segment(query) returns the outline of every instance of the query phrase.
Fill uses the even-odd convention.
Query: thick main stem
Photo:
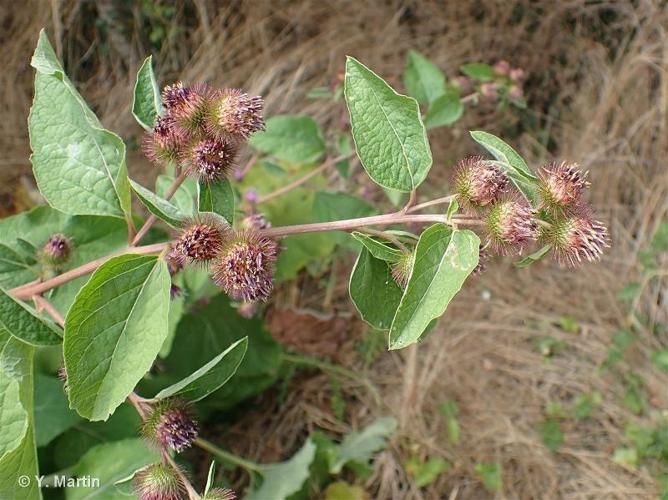
[[[413,215],[396,212],[396,213],[343,220],[319,223],[303,224],[263,229],[260,233],[264,236],[276,238],[296,234],[325,231],[346,230],[351,230],[366,226],[377,225],[388,225],[404,223],[415,223],[438,222],[447,224],[448,220],[444,215],[434,214]]]
[[[33,296],[41,294],[49,290],[92,272],[111,258],[120,255],[129,253],[136,254],[150,254],[159,253],[167,247],[168,243],[160,243],[139,247],[134,247],[99,258],[43,282],[33,283],[21,286],[10,290],[10,292],[15,298],[24,300],[29,299]]]
[[[346,231],[368,226],[376,225],[380,226],[404,223],[423,223],[434,222],[452,225],[475,225],[484,224],[478,219],[464,219],[456,217],[449,221],[445,215],[437,214],[406,214],[397,212],[389,214],[328,222],[275,227],[258,231],[263,237],[278,238],[295,234],[339,230]],[[125,250],[102,257],[43,282],[27,284],[10,290],[11,294],[16,298],[25,300],[92,272],[112,257],[125,254],[158,254],[169,246],[169,242],[165,242],[141,247],[130,247]]]

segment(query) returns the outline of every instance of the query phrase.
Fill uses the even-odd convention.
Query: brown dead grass
[[[624,382],[612,373],[596,374],[616,330],[634,327],[639,338],[626,362],[643,377],[653,410],[668,410],[668,377],[651,366],[648,353],[661,342],[647,327],[634,321],[615,295],[625,284],[638,279],[637,257],[668,210],[668,76],[668,13],[663,1],[607,2],[502,0],[448,2],[258,1],[224,3],[201,0],[180,5],[174,24],[187,28],[169,38],[157,56],[158,78],[241,86],[266,96],[268,113],[305,113],[314,116],[326,129],[340,122],[343,107],[305,99],[308,88],[325,85],[342,69],[345,54],[355,55],[398,87],[407,49],[418,49],[451,73],[463,62],[505,58],[529,71],[528,95],[535,128],[491,114],[472,113],[456,127],[431,134],[436,159],[430,182],[443,182],[451,161],[475,149],[465,130],[479,127],[503,134],[521,132],[513,141],[535,165],[554,156],[578,161],[591,172],[593,202],[611,228],[613,246],[602,264],[571,273],[545,263],[520,271],[502,263],[471,283],[422,346],[380,356],[367,375],[383,393],[380,406],[360,387],[344,381],[342,389],[348,401],[347,425],[335,420],[329,409],[325,375],[294,380],[285,401],[259,401],[260,410],[227,435],[239,450],[262,460],[275,460],[295,449],[306,430],[319,426],[339,433],[369,421],[374,415],[394,414],[402,424],[398,436],[376,462],[375,474],[365,485],[374,498],[524,498],[654,499],[658,488],[647,470],[621,467],[611,460],[612,451],[623,442],[623,428],[629,422],[649,423],[654,417],[635,417],[622,403]],[[136,28],[127,33],[111,22],[106,40],[90,23],[92,7],[86,2],[34,0],[0,5],[3,118],[0,122],[1,185],[12,186],[29,172],[26,118],[31,98],[32,72],[27,65],[40,27],[46,25],[60,52],[67,55],[73,77],[107,126],[132,139],[139,131],[129,112],[132,78],[147,49]],[[562,422],[566,443],[554,453],[546,449],[537,430],[547,402],[558,402],[569,409],[575,396],[596,389],[605,399],[589,420]],[[454,466],[427,489],[418,490],[401,466],[412,449],[420,455],[445,457]],[[667,323],[665,279],[648,282],[636,308],[648,315],[648,324]],[[438,405],[450,398],[460,406],[461,444],[453,446],[446,439]],[[496,495],[488,494],[472,470],[481,461],[503,464],[503,490]],[[564,341],[568,347],[548,364],[534,346],[535,338],[548,335]],[[565,332],[558,324],[565,314],[579,322],[579,333]],[[108,21],[113,18],[113,2],[99,1],[99,15]],[[147,168],[139,159],[132,168],[137,173]]]

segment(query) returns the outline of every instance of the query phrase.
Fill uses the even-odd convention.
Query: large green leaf
[[[39,318],[31,308],[7,294],[4,290],[0,289],[0,331],[4,331],[16,338],[26,343],[36,346],[56,345],[62,342],[59,328],[49,320]]]
[[[389,85],[373,72],[352,57],[348,57],[346,65],[345,88],[345,97],[350,116],[353,137],[355,141],[357,153],[363,166],[369,175],[375,182],[384,187],[404,192],[411,192],[425,179],[432,164],[432,157],[417,101],[412,98],[398,94]]]
[[[361,251],[351,274],[349,286],[350,296],[362,319],[376,328],[383,330],[389,329],[402,297],[403,291],[392,276],[390,268],[387,262],[374,257],[365,246]]]
[[[344,466],[350,462],[358,462],[365,463],[369,461],[375,452],[385,449],[386,439],[394,433],[397,427],[397,421],[392,417],[381,417],[360,431],[351,433],[345,436],[338,448],[330,464],[330,472],[333,474],[339,474]]]
[[[199,183],[199,192],[198,207],[200,212],[213,212],[222,216],[231,226],[234,222],[235,204],[235,199],[234,190],[228,178],[215,182],[208,182],[201,180]]]
[[[126,478],[144,466],[159,461],[160,456],[157,450],[148,447],[142,439],[127,439],[120,441],[100,444],[90,449],[73,468],[71,472],[74,477],[87,477],[99,479],[99,485],[68,487],[65,492],[66,500],[126,500],[133,497],[130,484],[114,484]]]
[[[416,248],[413,269],[406,288],[392,323],[389,334],[389,349],[399,349],[416,342],[428,326],[430,322],[444,313],[450,301],[461,288],[466,278],[478,264],[479,237],[469,230],[455,231],[442,224],[435,224],[422,233]]]
[[[141,201],[151,213],[168,224],[173,227],[178,227],[186,216],[180,209],[161,197],[132,180],[130,182],[133,189]]]
[[[484,131],[471,131],[470,133],[473,139],[481,145],[498,160],[498,165],[504,169],[511,180],[515,185],[524,195],[531,204],[535,207],[538,201],[537,188],[537,179],[521,156],[509,145],[497,137]]]
[[[29,500],[40,499],[41,495],[35,478],[38,474],[38,468],[34,437],[33,408],[33,362],[34,348],[20,341],[4,332],[0,332],[0,423],[2,431],[0,438],[0,499],[19,498]],[[27,487],[19,487],[18,480],[19,476],[26,476],[31,480]]]
[[[429,129],[453,124],[462,116],[464,107],[458,92],[450,91],[439,97],[432,103],[427,112],[424,119],[425,126]]]
[[[428,59],[416,51],[411,50],[408,54],[407,65],[403,76],[405,85],[409,94],[421,103],[433,103],[440,96],[445,93],[445,75],[437,66]]]
[[[259,468],[259,472],[263,479],[260,486],[245,497],[245,500],[285,500],[291,495],[299,491],[304,483],[309,478],[309,468],[315,457],[316,450],[316,446],[309,438],[299,451],[288,460],[281,463],[263,465]]]
[[[140,125],[147,130],[151,130],[155,123],[156,117],[162,113],[162,105],[160,92],[152,67],[152,56],[148,56],[144,61],[137,74],[133,97],[132,114]]]
[[[80,291],[67,315],[65,325],[64,356],[68,377],[70,406],[89,420],[105,420],[123,401],[150,367],[157,355],[168,333],[168,317],[171,282],[166,262],[153,256],[126,254],[111,259],[100,267]]]
[[[81,421],[81,417],[69,408],[67,398],[62,381],[58,378],[37,374],[35,378],[35,401],[34,410],[36,445],[40,447],[46,445],[56,437]]]
[[[29,127],[33,169],[39,189],[51,206],[68,214],[87,214],[123,217],[130,212],[130,190],[125,159],[125,146],[121,138],[109,131],[105,130],[66,76],[55,55],[43,29],[31,64],[37,71],[35,82],[35,96],[29,118]]]
[[[237,341],[206,364],[179,382],[162,390],[155,396],[158,400],[178,395],[193,403],[204,398],[224,385],[236,372],[244,357],[248,344],[248,336]]]
[[[325,144],[321,133],[316,122],[312,118],[305,116],[282,115],[273,117],[267,120],[265,131],[256,133],[251,137],[249,142],[255,149],[270,154],[276,158],[292,164],[303,164],[315,162],[325,153]]]

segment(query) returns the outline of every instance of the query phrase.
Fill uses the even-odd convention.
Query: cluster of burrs
[[[505,172],[493,162],[479,157],[470,157],[459,162],[455,170],[454,184],[459,200],[467,211],[478,216],[485,222],[489,245],[501,254],[522,253],[527,247],[535,242],[550,246],[556,259],[562,264],[574,267],[586,261],[599,261],[605,247],[610,246],[606,227],[594,218],[591,206],[582,198],[589,185],[587,174],[582,172],[577,165],[564,162],[550,164],[541,168],[538,183],[540,202],[536,208],[532,207],[523,195],[511,187],[511,183]]]
[[[150,161],[160,165],[170,164],[189,169],[188,173],[210,182],[222,179],[231,173],[240,145],[248,139],[251,134],[264,128],[264,120],[262,115],[263,99],[258,96],[251,96],[238,89],[215,89],[206,84],[201,83],[186,87],[180,82],[163,88],[162,97],[164,113],[156,119],[153,130],[146,135],[143,141],[143,151]]]

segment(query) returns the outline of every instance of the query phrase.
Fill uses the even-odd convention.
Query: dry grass
[[[628,282],[639,280],[637,258],[668,211],[668,48],[666,3],[658,0],[590,2],[573,1],[350,2],[214,2],[202,0],[181,6],[171,24],[188,27],[168,38],[157,55],[159,79],[205,80],[222,85],[239,85],[266,96],[268,113],[308,113],[326,127],[339,123],[343,107],[305,99],[305,90],[327,84],[342,68],[345,53],[354,55],[398,86],[407,49],[416,48],[451,72],[462,62],[504,58],[527,69],[531,76],[528,88],[532,122],[500,122],[497,115],[473,113],[452,130],[439,130],[431,136],[436,162],[430,180],[435,183],[447,178],[447,163],[475,149],[465,133],[469,127],[521,134],[512,141],[536,164],[553,156],[577,160],[592,173],[592,200],[611,227],[613,246],[603,264],[568,273],[545,263],[520,272],[502,263],[469,285],[422,347],[381,356],[367,375],[380,387],[384,401],[378,406],[360,388],[343,386],[348,399],[348,420],[354,427],[378,414],[395,414],[402,426],[390,449],[382,454],[367,487],[374,498],[491,498],[473,472],[475,462],[501,462],[504,488],[496,498],[640,499],[656,497],[657,487],[648,470],[621,467],[611,460],[612,451],[622,443],[626,422],[649,423],[653,417],[637,417],[623,405],[623,379],[611,373],[596,374],[616,330],[634,328],[638,339],[626,363],[644,378],[649,401],[655,410],[668,410],[668,378],[651,365],[648,354],[665,340],[650,333],[654,325],[667,322],[666,279],[649,281],[636,307],[648,316],[647,327],[635,321],[614,295]],[[148,48],[136,29],[124,34],[111,22],[106,39],[90,22],[90,5],[72,0],[47,2],[36,0],[0,7],[2,58],[1,178],[13,181],[29,172],[26,118],[31,96],[32,73],[27,65],[39,27],[46,26],[61,52],[67,55],[73,77],[105,123],[130,139],[140,132],[128,112],[133,74]],[[341,432],[348,428],[328,414],[322,377],[296,380],[283,406],[271,401],[229,434],[243,451],[268,461],[297,446],[305,430],[317,426]],[[578,394],[599,390],[605,399],[589,420],[562,422],[567,441],[555,454],[546,449],[537,430],[547,402],[558,402],[568,409]],[[415,445],[421,456],[443,456],[455,466],[427,489],[418,490],[401,465]],[[438,405],[450,398],[460,406],[461,444],[453,446],[446,439]],[[564,341],[568,347],[550,363],[535,349],[535,338],[548,335]],[[565,314],[578,321],[578,333],[565,332],[558,323]],[[98,1],[100,16],[113,19],[113,2]],[[138,162],[134,172],[147,168]]]

